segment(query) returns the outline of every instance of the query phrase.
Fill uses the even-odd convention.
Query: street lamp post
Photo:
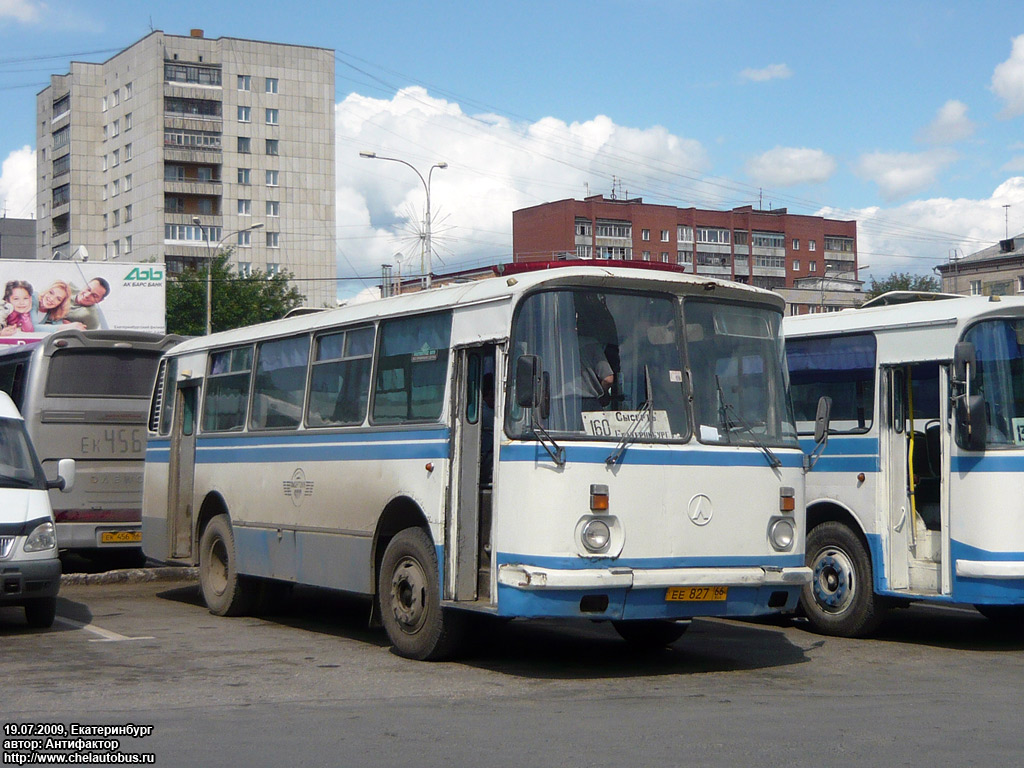
[[[430,198],[430,186],[433,169],[445,169],[449,165],[445,162],[434,163],[430,168],[426,178],[411,163],[398,158],[380,156],[373,152],[363,151],[359,153],[361,158],[386,160],[400,163],[412,169],[423,184],[426,195],[426,202],[423,243],[423,251],[421,257],[421,267],[424,271],[426,289],[431,286],[432,260]]]
[[[214,253],[218,253],[222,244],[230,237],[241,233],[264,227],[263,223],[259,223],[230,232],[219,240],[216,247],[216,251],[212,251],[209,234],[210,230],[208,226],[203,225],[199,217],[193,217],[192,222],[201,229],[207,248],[207,266],[205,308],[205,334],[210,335],[212,331],[212,270]]]

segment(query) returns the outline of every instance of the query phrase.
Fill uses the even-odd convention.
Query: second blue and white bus
[[[625,639],[660,646],[676,640],[696,616],[752,616],[792,611],[810,573],[804,564],[803,463],[787,394],[779,296],[758,289],[666,271],[617,268],[608,265],[526,271],[186,340],[165,355],[154,396],[144,478],[143,539],[146,554],[162,561],[198,565],[204,601],[215,614],[243,614],[267,584],[301,583],[375,596],[374,609],[398,654],[417,659],[440,658],[455,652],[472,613],[504,617],[552,617],[611,621]],[[605,392],[586,392],[582,368],[589,355],[607,360]]]
[[[1013,297],[960,297],[892,304],[884,297],[880,305],[828,314],[786,318],[784,325],[794,404],[801,433],[809,433],[815,405],[821,396],[832,397],[831,433],[823,453],[808,478],[808,564],[814,575],[800,602],[811,624],[824,633],[849,636],[867,635],[877,627],[887,608],[918,600],[972,604],[990,618],[1024,619],[1024,300]]]

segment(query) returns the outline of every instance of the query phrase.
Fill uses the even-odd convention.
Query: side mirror
[[[975,370],[976,366],[976,349],[973,343],[969,342],[959,342],[955,345],[953,365],[953,374],[955,382],[963,384],[968,382],[969,373]]]
[[[818,401],[815,419],[814,434],[814,443],[819,444],[827,439],[830,422],[830,414],[832,402],[831,398],[827,396],[822,396]]]
[[[76,464],[74,459],[60,459],[58,465],[57,480],[47,481],[47,489],[55,488],[66,493],[72,490],[75,482],[76,468]]]
[[[535,355],[522,355],[516,360],[515,383],[516,402],[519,407],[532,410],[539,404],[542,387],[540,361],[539,357]]]
[[[980,395],[971,395],[957,399],[957,421],[958,443],[967,450],[979,451],[985,449],[987,438],[987,421],[984,398]]]

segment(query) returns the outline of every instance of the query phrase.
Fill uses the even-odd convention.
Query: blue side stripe
[[[951,470],[958,473],[979,472],[1024,472],[1024,454],[1017,453],[1007,454],[992,452],[979,456],[967,455],[951,457]]]
[[[877,437],[848,437],[833,435],[829,437],[824,456],[879,455],[879,442]],[[813,439],[801,437],[800,444],[805,453],[810,453],[815,445]]]
[[[717,449],[657,448],[641,447],[635,445],[628,447],[620,462],[626,465],[768,467],[767,457],[757,449],[738,450],[728,447]],[[507,462],[551,463],[551,459],[546,450],[538,443],[518,443],[501,446],[500,461]],[[603,446],[575,445],[562,441],[561,446],[566,450],[566,462],[586,464],[604,464],[607,458],[615,449],[614,442]],[[802,467],[803,455],[794,451],[775,448],[775,452],[784,467],[797,468]]]

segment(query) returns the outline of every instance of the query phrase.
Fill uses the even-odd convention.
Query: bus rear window
[[[161,353],[127,349],[92,350],[70,349],[55,351],[51,359],[44,393],[48,396],[81,397],[150,397]]]

